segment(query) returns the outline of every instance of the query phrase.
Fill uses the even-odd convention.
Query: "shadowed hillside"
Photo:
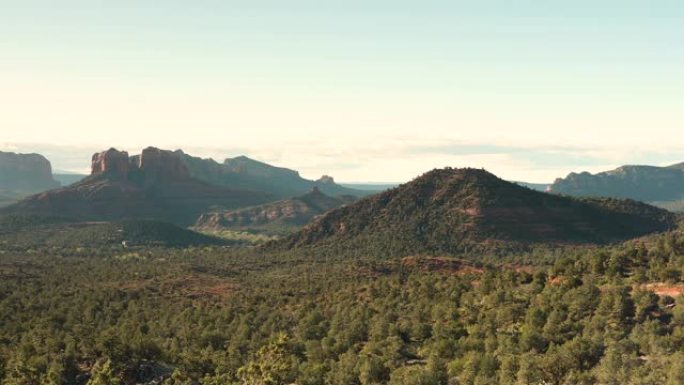
[[[322,193],[317,187],[310,192],[302,196],[242,209],[211,212],[202,215],[196,223],[196,227],[208,230],[219,230],[223,229],[245,231],[243,230],[257,231],[275,234],[286,234],[295,231],[308,223],[314,218],[330,210],[354,201],[355,197],[331,197]]]
[[[671,209],[681,209],[684,192],[684,165],[680,163],[667,167],[643,166],[623,166],[614,170],[593,174],[587,172],[570,174],[565,178],[559,178],[549,187],[549,191],[554,193],[575,196],[612,197],[633,199],[654,204]]]
[[[76,222],[70,219],[54,217],[8,216],[0,219],[0,244],[5,248],[18,249],[43,246],[54,247],[99,247],[114,246],[119,247],[148,246],[183,247],[201,245],[218,245],[229,244],[224,240],[197,233],[177,226],[170,223],[150,220],[130,220],[114,222]]]
[[[60,186],[60,183],[53,178],[51,163],[44,156],[37,154],[19,154],[0,151],[0,207],[11,205],[25,196],[55,188]]]

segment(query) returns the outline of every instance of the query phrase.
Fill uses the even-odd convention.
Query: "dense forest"
[[[5,385],[54,384],[163,384],[167,385],[198,384],[402,385],[463,384],[665,384],[684,384],[684,300],[683,294],[684,235],[672,232],[612,246],[563,249],[540,248],[518,255],[451,258],[418,256],[400,258],[334,257],[324,252],[268,252],[263,249],[240,249],[224,247],[130,248],[36,247],[19,252],[5,250],[0,253],[0,377]]]

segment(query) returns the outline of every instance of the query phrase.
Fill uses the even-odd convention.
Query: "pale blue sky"
[[[437,166],[483,166],[506,178],[545,182],[574,170],[596,171],[626,163],[664,164],[684,160],[683,110],[684,94],[684,5],[677,1],[513,1],[194,1],[0,0],[0,148],[30,151],[51,148],[56,169],[87,169],[67,157],[114,145],[135,152],[147,145],[194,150],[195,154],[220,158],[242,153],[300,170],[310,178],[326,172],[346,181],[402,181]]]

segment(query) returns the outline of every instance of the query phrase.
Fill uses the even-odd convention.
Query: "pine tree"
[[[116,375],[112,367],[112,363],[110,359],[101,360],[96,363],[91,372],[92,376],[86,385],[120,385],[121,381]]]
[[[252,360],[238,370],[238,377],[242,385],[278,385],[291,383],[295,380],[297,365],[297,358],[292,355],[287,335],[280,333],[273,341],[259,349]]]

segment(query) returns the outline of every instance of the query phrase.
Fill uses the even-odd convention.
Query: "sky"
[[[167,0],[0,0],[0,150],[44,153],[58,170],[86,172],[91,153],[113,147],[136,153],[150,145],[220,160],[242,154],[281,166],[290,167],[313,179],[325,173],[345,182],[402,182],[437,167],[483,167],[507,179],[547,183],[572,171],[601,171],[625,164],[666,164],[684,161],[684,5],[681,1],[587,0],[402,1],[398,0],[295,1]]]

